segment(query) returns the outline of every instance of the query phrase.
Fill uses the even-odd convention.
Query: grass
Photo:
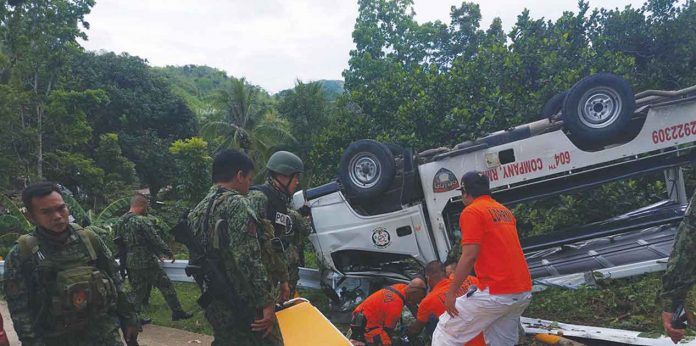
[[[144,310],[144,315],[153,319],[153,324],[175,328],[201,334],[212,335],[212,328],[205,318],[203,310],[196,302],[200,294],[199,288],[193,283],[173,283],[180,301],[184,310],[190,312],[194,313],[193,318],[174,322],[171,319],[171,311],[167,305],[162,295],[158,289],[153,289],[150,298],[150,304]]]

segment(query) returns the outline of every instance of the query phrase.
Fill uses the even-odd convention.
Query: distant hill
[[[329,101],[333,101],[345,92],[344,85],[344,81],[340,80],[317,80],[316,82],[321,83],[321,88],[326,97]],[[274,95],[277,96],[282,97],[292,89],[285,89]]]
[[[317,80],[322,85],[322,89],[330,100],[334,100],[345,92],[344,85],[344,81],[340,80]]]
[[[199,116],[205,116],[215,111],[211,102],[211,98],[214,94],[216,90],[220,89],[229,78],[225,71],[207,66],[193,65],[179,66],[153,67],[154,71],[170,82],[173,92],[183,98],[191,109]]]

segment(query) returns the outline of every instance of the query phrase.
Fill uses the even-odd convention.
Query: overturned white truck
[[[464,142],[452,148],[438,148],[415,153],[408,149],[371,140],[359,140],[351,144],[343,154],[337,179],[331,183],[296,193],[293,200],[294,206],[309,205],[313,229],[310,238],[324,268],[323,284],[336,303],[348,308],[358,302],[378,286],[393,281],[402,281],[419,272],[424,264],[433,260],[445,260],[450,249],[459,239],[458,216],[462,209],[461,196],[457,189],[465,172],[473,170],[483,171],[489,177],[494,198],[508,205],[591,187],[607,182],[664,170],[670,196],[677,206],[658,216],[642,214],[627,218],[638,222],[632,225],[621,219],[598,231],[587,229],[558,241],[579,240],[592,236],[624,233],[633,229],[677,222],[686,199],[680,167],[696,162],[696,151],[692,150],[696,139],[696,86],[677,91],[646,91],[635,94],[625,80],[608,73],[599,73],[579,81],[568,91],[555,96],[547,102],[538,121],[493,133],[477,140]],[[547,239],[525,246],[532,276],[539,277],[572,272],[577,261],[554,266],[535,252],[559,244]],[[601,254],[592,258],[601,266],[619,265],[634,259]],[[672,242],[670,238],[658,245],[642,244],[660,258],[668,256]]]

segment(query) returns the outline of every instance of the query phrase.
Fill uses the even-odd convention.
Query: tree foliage
[[[41,178],[57,180],[75,192],[75,199],[95,211],[112,204],[133,189],[147,187],[155,198],[161,190],[171,191],[167,198],[194,200],[209,186],[209,159],[221,148],[235,148],[245,151],[260,168],[275,150],[294,150],[308,165],[303,184],[313,187],[334,178],[342,152],[352,141],[366,137],[410,147],[417,151],[455,144],[537,119],[543,102],[585,76],[604,70],[628,79],[635,89],[677,89],[696,83],[696,2],[669,0],[647,0],[641,8],[593,9],[583,0],[557,18],[533,18],[527,10],[520,13],[511,29],[505,32],[501,20],[496,17],[487,28],[481,27],[481,7],[469,1],[450,8],[449,20],[418,23],[411,0],[358,0],[358,14],[352,35],[355,45],[342,81],[296,82],[295,87],[273,95],[246,80],[207,66],[150,67],[145,59],[126,54],[84,52],[78,43],[90,25],[83,19],[95,3],[91,0],[27,0],[18,5],[0,4],[0,188],[13,191]],[[662,187],[657,176],[608,185],[576,196],[564,196],[519,207],[516,211],[526,234],[533,235],[609,216],[659,199]]]
[[[196,137],[184,140],[178,140],[173,142],[169,150],[174,156],[176,163],[176,172],[175,187],[180,197],[194,205],[204,197],[210,185],[211,168],[212,160],[208,153],[208,145],[202,138]]]

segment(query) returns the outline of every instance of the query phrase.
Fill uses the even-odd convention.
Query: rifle
[[[127,252],[128,252],[124,241],[121,236],[116,236],[113,241],[117,246],[118,250],[116,254],[115,253],[115,258],[119,258],[119,271],[123,279],[125,279],[127,275],[127,256],[128,258]]]
[[[226,304],[237,312],[235,315],[239,320],[247,325],[251,324],[255,319],[255,313],[248,308],[248,304],[244,303],[227,279],[222,261],[216,251],[205,251],[205,248],[200,244],[191,231],[186,218],[188,211],[182,215],[177,224],[170,231],[176,242],[183,244],[188,248],[190,255],[196,257],[189,260],[189,264],[185,269],[186,276],[192,276],[200,288],[202,293],[197,301],[200,306],[205,309],[211,303],[213,298],[217,298],[223,300]]]

